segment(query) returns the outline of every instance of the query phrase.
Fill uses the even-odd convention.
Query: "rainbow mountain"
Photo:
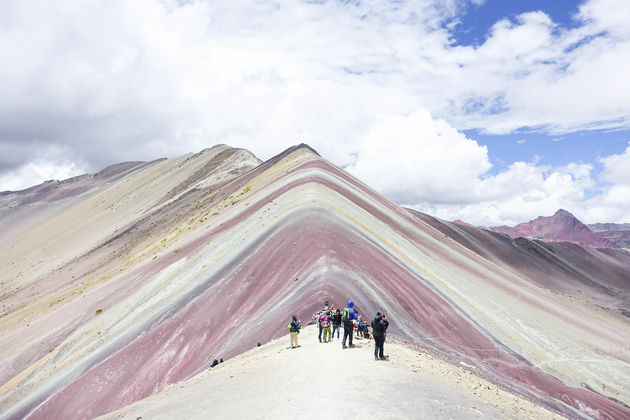
[[[306,145],[298,145],[263,163],[246,150],[221,145],[175,159],[119,164],[94,174],[59,182],[52,181],[23,191],[0,193],[1,262],[0,303],[0,418],[91,418],[119,409],[208,369],[215,358],[227,359],[284,334],[291,313],[306,319],[327,300],[341,307],[350,297],[367,318],[380,309],[387,312],[392,323],[389,333],[555,412],[571,418],[630,418],[630,321],[630,253],[616,248],[597,249],[566,242],[549,243],[508,236],[466,225],[452,223],[400,207],[322,157]]]

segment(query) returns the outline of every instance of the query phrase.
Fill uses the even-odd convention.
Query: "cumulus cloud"
[[[586,200],[582,205],[584,212],[584,217],[589,221],[594,222],[603,220],[615,222],[627,222],[630,218],[630,145],[622,154],[615,154],[598,159],[603,168],[601,178],[605,183],[597,195]]]
[[[603,19],[614,14],[626,15],[630,10],[629,4],[618,4],[617,12],[605,0],[585,3],[576,17],[582,24],[572,29],[560,28],[543,12],[531,12],[497,22],[492,28],[486,41],[480,46],[463,48],[457,55],[450,55],[461,68],[457,70],[458,75],[469,83],[446,83],[454,79],[445,77],[444,85],[447,90],[444,103],[434,108],[438,116],[452,114],[452,122],[459,128],[478,128],[488,133],[505,134],[520,128],[527,128],[554,133],[563,133],[586,129],[609,128],[628,128],[630,124],[630,97],[624,94],[630,87],[630,82],[622,70],[630,64],[630,35],[619,28],[618,19]]]
[[[277,8],[264,1],[231,2],[165,2],[143,0],[82,3],[33,1],[3,4],[0,31],[0,55],[4,64],[0,69],[0,141],[5,149],[12,148],[0,170],[11,170],[22,164],[25,157],[48,144],[62,144],[80,154],[93,170],[121,160],[151,159],[187,153],[219,142],[245,147],[264,159],[302,140],[311,143],[323,154],[340,164],[348,161],[364,123],[381,108],[396,113],[409,107],[416,99],[402,89],[389,89],[389,79],[396,70],[392,38],[403,31],[407,37],[438,28],[440,22],[455,12],[455,2],[443,2],[439,8],[431,2],[404,3],[395,8],[382,1],[343,4],[335,2],[299,3]]]
[[[306,141],[335,163],[345,167],[398,202],[434,210],[434,214],[459,216],[487,212],[495,222],[515,220],[541,200],[541,209],[564,203],[586,203],[582,197],[591,184],[589,164],[605,165],[611,207],[616,186],[623,186],[606,160],[562,168],[540,167],[537,162],[515,162],[503,173],[491,175],[487,148],[461,132],[472,127],[486,133],[508,133],[524,128],[561,135],[588,128],[627,129],[630,125],[630,79],[624,75],[630,64],[629,4],[622,0],[589,0],[580,5],[573,28],[560,27],[542,12],[533,11],[495,23],[480,46],[457,46],[451,35],[463,14],[468,0],[396,2],[374,0],[357,2],[311,1],[274,4],[261,0],[226,2],[157,0],[77,2],[73,1],[1,2],[0,8],[0,190],[20,188],[48,178],[74,175],[77,170],[95,171],[115,162],[176,156],[221,143],[247,148],[264,160],[293,144]],[[45,154],[52,145],[63,151],[61,161],[58,153]],[[484,0],[469,0],[479,6]],[[51,168],[43,172],[32,168]]]
[[[426,109],[419,109],[407,116],[380,116],[370,127],[365,135],[360,139],[355,163],[345,168],[350,172],[387,196],[404,205],[450,220],[461,219],[481,225],[513,224],[544,214],[553,214],[558,208],[567,208],[582,216],[587,217],[591,214],[585,211],[585,193],[595,187],[596,182],[591,175],[593,168],[592,164],[579,164],[573,163],[560,167],[540,165],[537,160],[530,162],[514,162],[505,170],[490,176],[491,165],[488,159],[487,148],[468,138],[443,120],[434,119]],[[606,173],[625,169],[624,162],[617,163],[617,157],[610,157],[602,160],[611,168]],[[623,173],[609,176],[611,182],[617,182],[611,178],[623,177]]]
[[[577,17],[590,26],[592,32],[606,32],[613,36],[621,38],[626,38],[630,36],[630,28],[627,23],[630,21],[630,9],[626,1],[622,0],[590,0],[580,5]]]
[[[571,164],[564,167],[555,168],[523,162],[515,162],[506,170],[494,176],[486,176],[473,180],[476,200],[461,204],[445,205],[437,205],[433,203],[422,203],[410,204],[409,207],[449,220],[461,219],[474,224],[488,226],[507,224],[512,225],[543,215],[551,215],[561,208],[567,209],[586,222],[592,222],[584,202],[585,192],[594,187],[595,182],[591,176],[593,166],[586,164]]]
[[[370,126],[358,143],[358,150],[355,162],[346,169],[385,195],[406,206],[449,220],[461,219],[474,224],[487,226],[518,223],[543,215],[551,215],[561,208],[568,209],[585,222],[627,220],[630,215],[625,209],[630,208],[629,189],[630,147],[622,154],[600,158],[598,162],[603,168],[602,176],[593,177],[594,164],[574,163],[558,167],[540,165],[538,159],[528,162],[514,162],[507,169],[492,175],[486,147],[467,137],[443,120],[434,119],[426,109],[419,109],[407,116],[380,116]]]
[[[359,140],[356,162],[347,168],[353,174],[396,201],[411,203],[430,201],[434,203],[450,203],[471,200],[470,191],[476,187],[476,180],[491,167],[488,158],[487,149],[459,132],[443,120],[434,120],[426,109],[419,109],[407,116],[379,116]]]
[[[606,157],[600,158],[599,161],[604,167],[602,178],[612,184],[621,184],[626,186],[630,186],[630,146],[628,146],[622,154],[616,154]]]

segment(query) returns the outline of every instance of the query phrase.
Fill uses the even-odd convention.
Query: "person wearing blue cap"
[[[344,326],[344,333],[342,341],[342,347],[343,349],[347,348],[346,343],[346,339],[348,338],[350,347],[355,347],[352,343],[353,337],[353,320],[357,318],[356,311],[353,309],[354,303],[352,300],[348,300],[347,306],[342,312],[342,322]]]

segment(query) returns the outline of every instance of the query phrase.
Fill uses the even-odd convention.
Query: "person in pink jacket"
[[[323,342],[326,343],[331,341],[332,340],[331,333],[331,316],[330,311],[326,312],[320,316],[320,320],[324,335]]]

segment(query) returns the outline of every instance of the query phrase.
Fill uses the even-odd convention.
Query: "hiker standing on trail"
[[[331,320],[330,311],[328,311],[322,315],[320,319],[324,334],[324,337],[323,342],[326,343],[331,341],[331,330],[330,326],[331,324]]]
[[[335,333],[336,330],[337,334],[337,338],[339,339],[339,331],[341,323],[341,317],[342,319],[341,313],[339,309],[338,310],[337,308],[335,313],[332,317],[332,332],[331,341],[334,337]]]
[[[349,338],[349,347],[355,347],[352,343],[353,337],[353,321],[356,319],[357,315],[354,309],[352,309],[355,303],[351,300],[349,300],[346,308],[342,312],[342,322],[344,326],[344,333],[342,343],[342,348],[345,349],[346,347],[346,339]]]
[[[298,337],[299,331],[301,327],[300,321],[297,319],[296,315],[292,315],[292,319],[289,325],[291,344],[291,348],[294,348],[299,347],[298,342]]]
[[[322,341],[322,336],[323,328],[321,320],[322,322],[322,317],[324,313],[323,311],[320,311],[317,316],[316,318],[317,318],[319,332],[318,337],[320,344]]]
[[[375,343],[374,356],[375,360],[385,360],[384,352],[385,332],[389,324],[387,320],[382,318],[382,315],[380,311],[377,311],[375,318],[371,321],[372,333]]]

